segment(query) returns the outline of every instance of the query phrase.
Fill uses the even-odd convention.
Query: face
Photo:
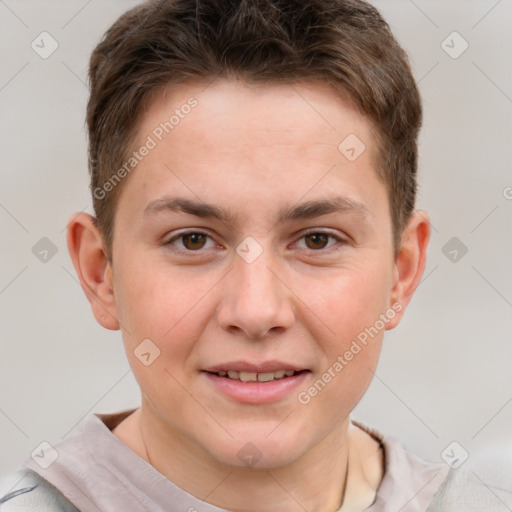
[[[366,119],[342,101],[327,86],[311,83],[254,88],[239,82],[218,81],[210,85],[184,85],[161,94],[144,113],[133,148],[149,147],[123,185],[115,217],[113,251],[113,283],[116,315],[120,323],[128,359],[143,393],[143,411],[171,436],[180,437],[216,462],[243,466],[243,449],[261,458],[259,464],[273,467],[290,463],[341,431],[350,413],[368,387],[378,359],[386,319],[394,316],[392,291],[396,278],[392,241],[392,227],[386,188],[375,172],[375,138]]]

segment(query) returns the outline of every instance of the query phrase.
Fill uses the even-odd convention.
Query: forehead
[[[196,142],[215,143],[221,138],[224,144],[216,150],[234,147],[239,151],[241,142],[252,143],[246,137],[271,145],[286,142],[286,134],[293,145],[303,144],[308,147],[319,143],[330,144],[335,150],[348,128],[364,138],[370,153],[374,150],[372,142],[374,135],[371,131],[369,120],[355,109],[348,100],[326,83],[315,81],[309,81],[286,84],[255,84],[237,80],[217,80],[210,83],[193,82],[169,87],[155,91],[139,122],[138,139],[156,130],[170,120],[173,126],[169,133],[164,130],[164,135],[179,135],[183,125],[192,125],[195,132],[202,137]],[[236,136],[228,139],[224,136],[228,129]],[[197,106],[188,109],[193,97]],[[214,124],[218,130],[210,131]],[[192,119],[187,123],[182,123],[187,118]],[[274,137],[278,132],[280,139]]]
[[[151,146],[138,163],[127,184],[128,201],[141,212],[152,202],[179,189],[180,194],[195,200],[201,198],[210,203],[234,203],[237,198],[241,199],[238,206],[270,207],[270,203],[282,212],[283,203],[295,202],[303,196],[312,201],[315,195],[325,196],[337,184],[343,185],[337,192],[345,192],[348,199],[360,203],[366,189],[366,201],[371,202],[374,187],[385,189],[374,170],[376,143],[369,121],[355,109],[345,102],[327,85],[316,82],[257,86],[238,81],[218,81],[210,84],[193,83],[170,87],[155,95],[142,116],[133,147],[134,151]]]

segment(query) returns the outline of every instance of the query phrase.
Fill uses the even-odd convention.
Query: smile
[[[279,370],[272,372],[260,372],[262,373],[229,370],[229,371],[224,370],[217,372],[211,372],[221,377],[223,377],[234,380],[238,380],[244,382],[267,382],[294,376],[299,373],[301,373],[293,370]]]
[[[215,392],[228,399],[239,403],[254,404],[269,404],[291,399],[297,392],[297,388],[302,386],[306,379],[310,378],[311,370],[285,363],[281,361],[270,361],[254,364],[241,361],[225,363],[203,369],[201,373],[206,379],[207,386]]]

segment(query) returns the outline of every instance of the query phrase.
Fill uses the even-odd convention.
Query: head
[[[377,11],[364,2],[353,0],[297,2],[273,0],[192,1],[178,0],[145,3],[122,16],[109,30],[90,58],[91,94],[87,110],[91,180],[95,217],[84,214],[74,217],[67,231],[71,256],[98,323],[109,329],[121,329],[129,362],[140,385],[148,416],[188,447],[220,463],[244,465],[237,452],[250,442],[262,455],[261,464],[274,467],[292,462],[340,431],[367,388],[377,364],[384,330],[396,327],[422,276],[429,233],[428,218],[414,211],[418,138],[422,105],[406,56]],[[266,374],[274,372],[276,393],[263,396],[256,385],[232,386],[223,370]],[[296,376],[279,379],[280,370],[297,370]]]

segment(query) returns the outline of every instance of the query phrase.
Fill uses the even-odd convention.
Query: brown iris
[[[191,233],[182,235],[183,244],[187,249],[192,250],[197,250],[202,248],[205,244],[207,236],[201,233]]]
[[[305,235],[306,244],[309,249],[321,249],[325,248],[328,243],[329,235],[324,233],[314,233],[312,234]]]

